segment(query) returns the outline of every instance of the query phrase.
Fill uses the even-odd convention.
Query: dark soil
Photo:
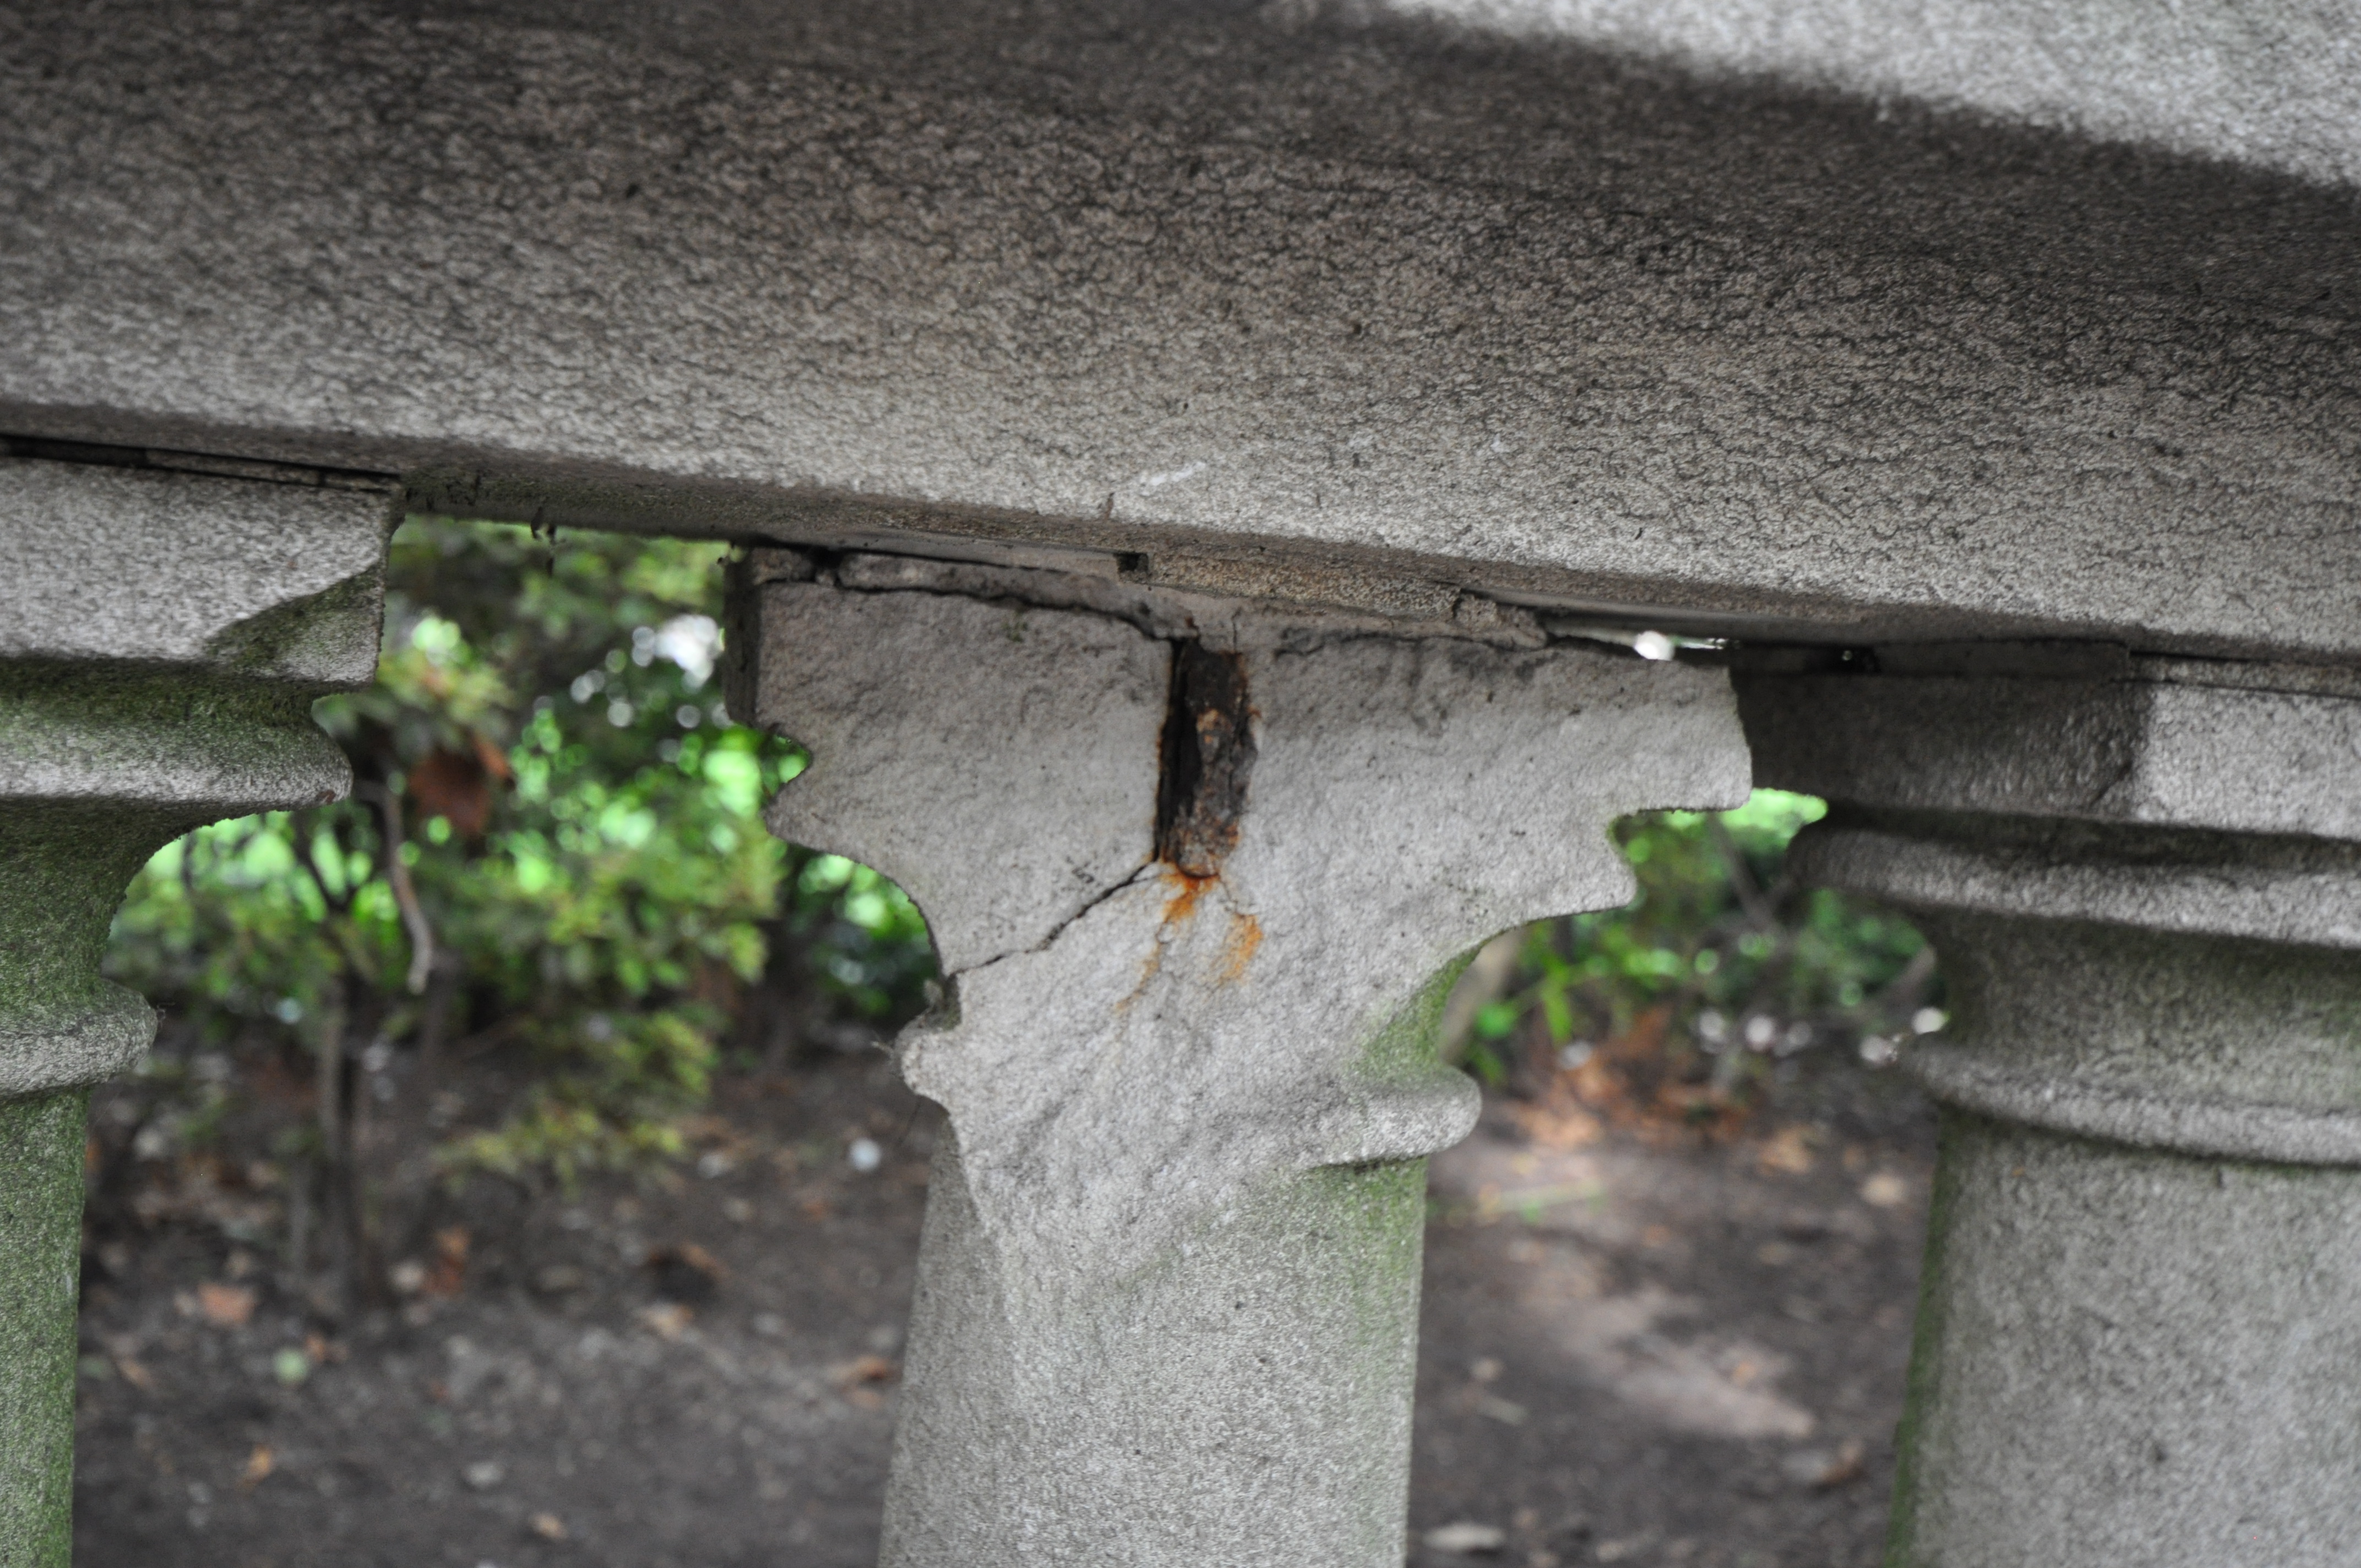
[[[135,1233],[99,1242],[85,1298],[76,1562],[84,1568],[236,1568],[609,1565],[613,1568],[866,1568],[873,1561],[932,1124],[873,1057],[723,1088],[692,1168],[669,1183],[593,1182],[573,1197],[479,1179],[445,1220],[467,1230],[466,1255],[428,1248],[399,1304],[335,1314],[275,1275],[268,1194],[179,1192]],[[1412,1504],[1412,1562],[1843,1568],[1877,1561],[1903,1381],[1932,1136],[1923,1111],[1881,1080],[1834,1067],[1803,1121],[1767,1117],[1724,1145],[1648,1126],[1603,1133],[1496,1098],[1475,1138],[1434,1162]],[[1468,1558],[1425,1544],[1431,1531],[1459,1523],[1505,1531],[1492,1555]],[[846,1152],[861,1137],[887,1151],[875,1171],[856,1171]]]

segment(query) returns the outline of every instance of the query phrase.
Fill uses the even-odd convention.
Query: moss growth
[[[76,1087],[117,1070],[148,1043],[154,1019],[142,1000],[100,975],[110,922],[131,878],[158,848],[201,821],[277,801],[291,788],[332,795],[346,775],[341,755],[309,722],[310,691],[237,679],[193,679],[188,671],[124,670],[43,661],[0,662],[0,754],[8,760],[5,786],[20,797],[0,802],[0,1568],[65,1568],[71,1560],[75,1326],[86,1091]]]
[[[1926,1451],[1927,1431],[1942,1397],[1940,1379],[1952,1288],[1945,1276],[1945,1245],[1970,1157],[1963,1145],[1991,1124],[1970,1113],[1946,1108],[1941,1112],[1938,1148],[1903,1415],[1895,1432],[1896,1467],[1884,1561],[1887,1568],[1916,1568],[1917,1491],[1929,1457]]]
[[[87,1091],[0,1103],[0,1563],[9,1568],[66,1568],[71,1560],[74,1376],[82,1163]]]
[[[374,570],[344,581],[318,594],[286,601],[223,630],[209,641],[206,652],[227,668],[252,676],[282,680],[362,685],[375,666],[384,593],[382,571]]]
[[[1450,962],[1377,1031],[1363,1050],[1359,1065],[1364,1075],[1385,1083],[1416,1082],[1453,1069],[1443,1069],[1438,1054],[1443,1016],[1452,990],[1480,949],[1473,949]]]
[[[53,1026],[79,1013],[114,1007],[117,988],[101,979],[100,969],[109,926],[126,886],[149,856],[189,825],[181,813],[46,801],[0,805],[0,1041],[19,1031]]]

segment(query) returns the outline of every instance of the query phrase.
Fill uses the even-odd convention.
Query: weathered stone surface
[[[1891,1549],[1895,1568],[2342,1565],[2361,1550],[2361,1387],[2349,1304],[2361,1267],[2351,1229],[2361,1197],[2361,862],[2350,778],[2360,705],[2334,674],[2183,663],[2164,670],[2125,663],[2116,678],[1741,674],[1738,685],[1761,779],[1831,795],[1837,805],[1792,851],[1797,874],[1889,899],[1918,917],[1941,954],[1952,1001],[1950,1026],[1906,1049],[1904,1062],[1948,1109]]]
[[[197,665],[261,679],[336,685],[365,684],[375,668],[378,578],[386,542],[386,499],[365,492],[236,481],[160,470],[0,458],[0,657]]]
[[[810,537],[974,532],[1133,553],[1159,581],[1427,612],[1462,585],[1659,618],[1846,641],[2048,632],[2197,651],[2357,654],[2354,351],[2361,236],[2348,180],[2356,114],[2343,7],[2010,4],[1568,5],[1498,28],[1221,6],[766,4],[242,5],[111,4],[0,11],[0,430],[408,472],[423,505],[468,514]],[[2135,138],[2138,150],[1926,110],[1894,94]],[[1628,47],[1748,76],[1704,82],[1632,62]]]
[[[1901,1568],[2023,1568],[2027,1563],[2093,1568],[2339,1568],[2361,1554],[2361,1434],[2353,1420],[2361,1353],[2361,1176],[2347,1168],[2202,1159],[2047,1133],[1951,1111],[1946,1120],[1890,1560]]]
[[[145,1047],[154,1025],[146,1004],[97,974],[105,933],[126,880],[157,847],[199,823],[255,810],[320,803],[341,795],[350,778],[342,754],[309,720],[309,703],[325,690],[365,683],[374,670],[388,517],[384,496],[76,465],[0,461],[0,1098],[95,1082],[126,1066]]]
[[[1899,808],[2158,825],[2353,840],[2361,838],[2361,790],[2338,786],[2361,752],[2361,699],[2302,689],[2322,673],[2262,665],[2223,665],[2240,685],[2212,684],[2207,661],[2179,661],[2168,678],[2079,679],[1927,677],[1867,679],[1839,674],[1787,678],[1753,686],[1748,713],[1759,774],[1815,794]],[[2273,674],[2298,689],[2271,689]]]
[[[385,496],[86,466],[0,460],[0,1563],[62,1568],[70,1562],[74,1333],[85,1087],[127,1067],[148,1046],[156,1021],[146,1002],[99,975],[106,932],[126,882],[155,850],[186,829],[220,817],[336,799],[350,782],[343,754],[310,722],[310,702],[326,690],[366,682],[375,666],[388,516]]]
[[[1519,37],[1575,38],[1654,57],[1677,59],[1708,73],[1822,83],[1879,101],[1912,100],[2349,183],[2361,182],[2361,61],[2353,11],[2342,5],[2241,5],[2226,0],[2160,9],[2119,0],[1795,0],[1776,6],[1700,0],[1398,0],[1397,9],[1472,20]]]
[[[1602,828],[1640,806],[1731,804],[1744,794],[1734,716],[1721,675],[1578,648],[1506,649],[1470,640],[1304,635],[1180,644],[1179,681],[1164,643],[1087,611],[1031,611],[1024,641],[1008,636],[1021,604],[777,583],[763,589],[758,717],[810,742],[816,760],[774,808],[779,829],[906,877],[946,958],[948,1003],[900,1042],[905,1078],[950,1113],[931,1195],[884,1552],[896,1568],[1023,1561],[1097,1567],[1400,1563],[1423,1155],[1462,1137],[1474,1120],[1473,1089],[1433,1060],[1431,1032],[1458,956],[1517,921],[1627,898],[1631,876]],[[1153,855],[1159,817],[1188,820],[1191,874]],[[1014,915],[961,886],[981,882],[1041,901]],[[1187,670],[1211,661],[1225,678],[1192,686]],[[1076,868],[1098,880],[1078,909]]]
[[[813,585],[785,584],[763,590],[760,662],[750,712],[785,728],[813,753],[810,770],[770,808],[769,824],[780,837],[840,852],[890,874],[924,909],[944,972],[953,975],[1042,943],[1148,861],[1155,831],[1157,738],[1163,728],[1170,655],[1167,646],[1107,618],[935,595],[852,595]]]
[[[2349,950],[2361,943],[2361,911],[2354,894],[2361,880],[2361,847],[2295,838],[2106,828],[2084,822],[1979,817],[1947,822],[1921,814],[1848,812],[1793,851],[1798,872],[1828,885],[1849,886],[1891,903],[2029,918],[2081,921],[2159,932],[2200,933]]]
[[[67,1568],[71,1557],[73,1409],[86,1091],[0,1102],[0,1561],[15,1568]]]

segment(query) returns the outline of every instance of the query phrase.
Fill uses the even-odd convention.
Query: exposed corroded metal
[[[1171,700],[1162,738],[1157,825],[1157,857],[1191,877],[1213,877],[1236,842],[1256,752],[1243,654],[1208,650],[1198,641],[1177,644],[1172,667]]]
[[[1434,1059],[1431,1039],[1460,956],[1495,932],[1546,913],[1614,905],[1631,885],[1604,825],[1636,806],[1742,800],[1748,773],[1721,672],[1631,658],[1594,645],[1516,649],[1462,636],[1340,635],[1207,609],[1190,636],[1129,582],[1049,583],[1049,574],[841,558],[813,579],[755,588],[743,717],[796,737],[814,759],[769,812],[775,832],[871,864],[900,883],[926,916],[957,1001],[896,1041],[904,1081],[948,1115],[930,1184],[880,1563],[894,1568],[972,1568],[1021,1562],[1070,1568],[1400,1568],[1416,1329],[1422,1157],[1466,1135],[1477,1111],[1471,1081]]]

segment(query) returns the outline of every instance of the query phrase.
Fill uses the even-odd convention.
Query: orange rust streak
[[[1224,942],[1222,966],[1215,977],[1215,984],[1233,983],[1240,980],[1257,948],[1263,935],[1258,920],[1250,914],[1232,913],[1229,930]]]
[[[1149,952],[1143,963],[1140,977],[1132,991],[1116,1004],[1116,1012],[1121,1013],[1126,1012],[1145,992],[1160,970],[1162,949],[1160,944]]]
[[[1169,868],[1163,873],[1163,879],[1169,886],[1178,887],[1168,900],[1161,917],[1162,923],[1170,924],[1190,918],[1194,914],[1197,903],[1205,891],[1219,883],[1219,875],[1195,876],[1176,868]]]

